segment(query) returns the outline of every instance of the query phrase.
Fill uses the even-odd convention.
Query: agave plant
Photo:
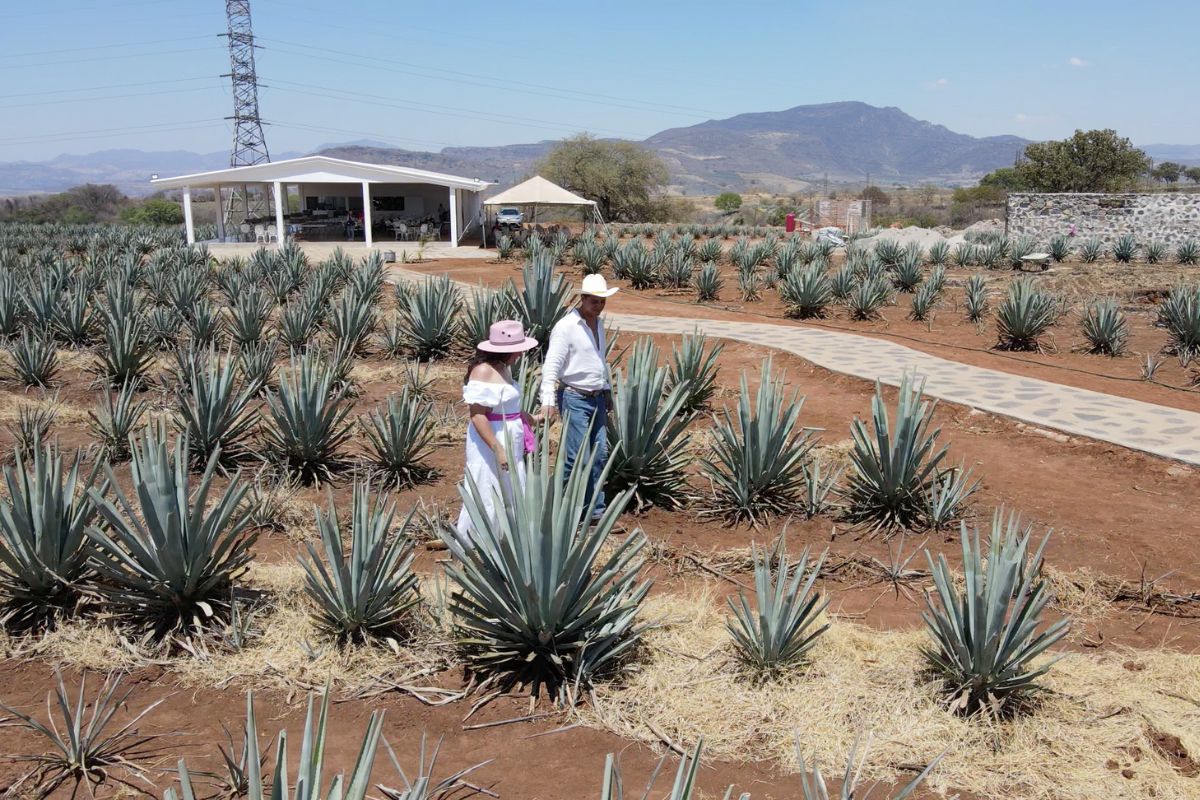
[[[148,746],[153,737],[139,734],[137,724],[163,700],[159,700],[118,724],[117,720],[132,693],[132,689],[122,692],[120,678],[115,675],[108,676],[93,699],[86,702],[86,677],[81,677],[77,695],[74,703],[59,671],[55,669],[56,687],[47,697],[47,717],[45,722],[1,703],[0,708],[12,716],[15,724],[37,737],[42,746],[37,753],[12,756],[12,760],[33,762],[33,768],[18,778],[8,787],[13,796],[50,797],[60,787],[69,782],[73,784],[72,798],[77,793],[80,784],[86,783],[94,796],[95,787],[111,779],[136,794],[145,794],[152,783],[138,762],[152,755],[153,749]],[[121,776],[128,772],[143,782],[141,786]],[[52,708],[58,708],[62,724],[54,722]],[[32,781],[33,787],[23,789],[27,781]]]
[[[585,237],[574,247],[574,260],[581,268],[584,274],[597,274],[602,272],[607,258],[605,251],[594,237]]]
[[[87,492],[95,483],[97,472],[94,467],[88,475],[81,474],[82,456],[79,452],[64,473],[64,460],[55,447],[47,444],[35,447],[28,469],[20,452],[16,453],[15,466],[3,468],[7,497],[0,502],[0,600],[8,607],[7,622],[21,627],[49,622],[56,611],[66,608],[77,596],[77,587],[89,572],[86,530],[97,512]]]
[[[1177,247],[1175,255],[1178,263],[1182,265],[1194,265],[1200,262],[1200,242],[1193,240],[1188,240],[1183,242]],[[3,325],[0,323],[0,332],[3,332]]]
[[[808,267],[792,269],[778,286],[779,295],[784,304],[788,316],[799,318],[813,318],[823,316],[826,308],[831,302],[833,298],[829,277],[820,264],[810,264]]]
[[[134,313],[118,318],[110,317],[106,320],[103,330],[103,339],[96,369],[112,386],[117,387],[132,383],[140,383],[150,365],[151,349],[140,320]]]
[[[50,433],[57,418],[57,411],[54,405],[36,405],[23,403],[18,406],[16,419],[5,426],[14,439],[14,455],[18,454],[31,459],[44,442],[49,441]]]
[[[874,784],[864,792],[859,793],[859,780],[867,761],[870,744],[870,736],[863,748],[861,759],[857,757],[860,745],[861,735],[855,739],[848,756],[840,790],[836,796],[840,800],[869,800],[878,784]],[[825,779],[819,767],[815,763],[810,774],[807,770],[807,764],[797,741],[796,752],[801,774],[801,800],[831,800]],[[928,763],[920,773],[894,795],[888,795],[894,800],[905,800],[910,797],[945,755],[944,751]]]
[[[161,350],[175,347],[179,342],[183,319],[177,310],[171,306],[155,306],[147,311],[143,317],[146,338],[151,345]]]
[[[735,521],[747,520],[754,526],[771,513],[786,513],[796,508],[803,497],[804,469],[815,441],[811,431],[799,425],[799,417],[804,399],[797,390],[789,397],[785,395],[782,380],[773,377],[770,359],[764,361],[755,404],[751,406],[751,397],[745,372],[742,376],[735,425],[734,416],[727,407],[715,420],[712,456],[703,463],[703,472],[712,482],[716,496],[713,510]]]
[[[412,353],[419,359],[428,360],[439,358],[448,354],[454,343],[458,318],[462,306],[460,293],[447,275],[437,277],[429,277],[419,284],[407,302],[398,309],[399,323]]]
[[[1105,249],[1103,242],[1097,238],[1093,237],[1082,242],[1079,248],[1079,254],[1082,261],[1086,263],[1093,263],[1097,261],[1104,255]]]
[[[913,295],[910,308],[909,319],[916,321],[926,321],[937,302],[939,294],[938,288],[935,284],[927,282],[921,285]]]
[[[906,252],[895,266],[892,278],[895,287],[900,291],[906,293],[913,292],[924,277],[919,256]]]
[[[353,407],[346,399],[347,387],[337,385],[337,369],[335,364],[327,363],[315,352],[292,357],[289,368],[279,370],[279,391],[267,393],[269,423],[264,436],[265,444],[272,458],[305,484],[330,479],[341,461],[337,451],[351,436],[351,426],[347,419]]]
[[[1021,236],[1011,240],[1008,256],[1010,267],[1015,270],[1022,268],[1024,263],[1022,259],[1034,251],[1037,245],[1036,241],[1033,237],[1027,236]]]
[[[1149,242],[1145,248],[1145,257],[1148,264],[1158,264],[1165,260],[1167,253],[1167,245],[1162,242]]]
[[[700,740],[690,754],[682,753],[679,765],[675,774],[669,794],[660,796],[665,800],[699,800],[701,796],[698,784],[698,777],[704,740]],[[617,759],[611,753],[606,756],[603,779],[600,794],[600,800],[627,800],[624,790],[622,774]],[[659,775],[668,756],[664,755],[653,769],[644,792],[639,798],[628,798],[628,800],[650,800]],[[731,784],[723,796],[724,800],[734,800],[734,790]],[[740,794],[737,800],[750,800],[749,794]]]
[[[986,283],[982,275],[971,275],[965,284],[964,299],[966,314],[969,321],[977,323],[981,321],[987,312],[987,292]]]
[[[500,261],[510,261],[516,248],[516,247],[511,237],[507,235],[500,235],[496,241],[497,259]]]
[[[938,469],[933,480],[929,483],[925,502],[926,524],[936,531],[941,531],[951,523],[960,519],[966,510],[968,502],[980,486],[980,481],[973,478],[972,472],[964,463],[955,468]]]
[[[761,291],[764,283],[762,273],[754,266],[738,267],[738,286],[742,302],[755,302],[761,300]]]
[[[696,253],[697,259],[702,262],[719,262],[723,254],[720,241],[716,239],[707,239],[698,246]]]
[[[396,640],[409,620],[411,609],[419,602],[418,579],[412,568],[414,553],[412,541],[404,532],[408,524],[407,519],[396,536],[390,531],[395,517],[395,505],[383,494],[374,495],[368,484],[356,482],[353,488],[348,532],[343,532],[331,495],[328,512],[316,511],[316,522],[321,541],[321,552],[311,544],[307,545],[309,560],[301,562],[306,572],[306,593],[315,605],[318,624],[325,631],[343,641]],[[344,539],[350,542],[349,553],[344,550]]]
[[[510,281],[505,290],[506,301],[512,317],[522,322],[527,336],[537,339],[541,346],[538,352],[544,354],[549,341],[550,333],[556,323],[570,312],[570,304],[573,296],[571,286],[562,276],[554,273],[552,265],[546,258],[536,262],[527,262],[523,268],[523,286],[519,289]]]
[[[203,298],[182,313],[192,342],[197,347],[206,347],[215,342],[221,337],[224,327],[224,319],[219,310],[209,299]]]
[[[659,351],[650,338],[641,338],[635,346],[624,367],[617,369],[613,383],[612,406],[607,429],[610,457],[606,491],[613,493],[631,490],[633,501],[639,511],[649,506],[677,509],[685,505],[689,492],[685,473],[690,459],[686,448],[687,430],[694,414],[683,414],[683,406],[689,394],[687,383],[666,391],[667,372],[659,368]]]
[[[978,529],[969,534],[964,522],[961,535],[964,588],[958,591],[953,571],[941,553],[935,559],[927,553],[933,577],[936,600],[927,594],[924,616],[933,644],[922,651],[929,664],[940,675],[949,696],[949,709],[960,713],[999,712],[1006,703],[1036,690],[1036,680],[1047,672],[1053,662],[1036,665],[1032,663],[1067,633],[1069,621],[1063,618],[1039,630],[1050,593],[1042,576],[1026,569],[1029,533],[1021,537],[1015,546],[1005,546],[1004,539],[994,536],[986,555],[980,546]]]
[[[435,472],[426,462],[431,452],[431,443],[434,435],[432,403],[419,398],[409,386],[404,386],[399,395],[389,395],[386,411],[371,413],[360,418],[360,426],[367,441],[368,457],[373,467],[391,485],[397,487],[411,486],[430,478]]]
[[[1125,352],[1129,333],[1127,319],[1120,309],[1115,298],[1110,297],[1094,301],[1089,305],[1081,319],[1081,326],[1083,333],[1089,344],[1088,352],[1095,354],[1105,354],[1117,357]]]
[[[869,278],[858,283],[846,299],[846,304],[852,319],[863,321],[875,319],[880,316],[880,310],[892,300],[891,290],[887,283],[881,278]]]
[[[998,345],[999,349],[1040,351],[1040,339],[1058,319],[1058,305],[1054,298],[1043,292],[1029,278],[1013,281],[1005,298],[997,309],[996,315],[997,321]]]
[[[946,273],[946,269],[944,265],[936,265],[931,268],[924,285],[930,287],[929,289],[935,296],[940,294],[944,289],[947,281]]]
[[[76,289],[67,293],[61,307],[57,309],[52,324],[54,334],[59,340],[77,348],[91,343],[98,317],[94,312],[91,295],[80,289]]]
[[[252,403],[259,387],[252,385],[239,389],[236,379],[237,373],[235,361],[229,351],[223,360],[211,348],[196,369],[187,376],[187,385],[176,387],[175,427],[189,440],[192,468],[201,469],[219,452],[222,467],[230,467],[247,455],[246,443],[257,422],[257,413]]]
[[[737,601],[727,600],[733,617],[725,622],[738,658],[760,677],[776,676],[803,662],[821,634],[828,630],[830,623],[820,624],[822,615],[829,601],[813,588],[827,557],[825,552],[810,564],[808,547],[803,551],[794,565],[789,561],[782,534],[773,551],[764,551],[752,544],[754,572],[755,604],[751,605],[744,592],[739,590]]]
[[[928,252],[928,260],[931,265],[936,266],[946,265],[950,259],[950,245],[948,241],[944,239],[940,239],[932,244]]]
[[[1069,258],[1072,251],[1070,240],[1067,236],[1059,234],[1052,237],[1049,242],[1049,251],[1051,256],[1055,262],[1062,262]]]
[[[661,283],[665,288],[682,289],[691,285],[694,271],[694,263],[691,257],[681,251],[676,250],[664,260],[661,270]]]
[[[335,300],[328,316],[328,323],[330,334],[335,342],[343,344],[352,352],[359,353],[376,327],[377,321],[371,289],[367,286],[359,289],[349,288]]]
[[[1200,284],[1189,285],[1179,285],[1172,288],[1159,307],[1158,322],[1167,329],[1169,337],[1168,349],[1174,352],[1185,366],[1194,358],[1200,357]]]
[[[229,321],[229,332],[234,342],[239,346],[251,344],[259,342],[265,329],[268,318],[273,307],[273,301],[264,295],[262,291],[256,287],[251,287],[236,299],[230,310]]]
[[[829,281],[831,299],[841,302],[846,302],[854,290],[858,282],[856,268],[848,263],[833,273]]]
[[[314,337],[321,314],[320,304],[301,297],[288,303],[281,310],[278,316],[277,327],[279,338],[289,349],[298,350],[305,348]]]
[[[1135,237],[1131,234],[1125,234],[1118,237],[1114,242],[1112,248],[1112,255],[1117,262],[1124,263],[1131,263],[1140,247]]]
[[[100,577],[98,589],[113,609],[129,619],[151,623],[158,634],[189,625],[201,626],[216,615],[215,607],[229,599],[231,588],[252,558],[251,548],[258,533],[248,531],[248,517],[241,504],[247,488],[234,479],[210,508],[208,501],[220,454],[213,454],[193,494],[189,474],[190,454],[185,436],[177,441],[173,454],[168,447],[166,429],[148,427],[132,453],[131,482],[137,506],[123,492],[111,467],[105,467],[109,483],[116,496],[115,503],[93,488],[88,491],[105,524],[87,529],[95,551],[91,564]]]
[[[614,275],[630,282],[631,289],[645,289],[652,288],[657,285],[659,280],[660,264],[656,258],[642,246],[640,242],[634,241],[622,247],[618,250],[614,259]]]
[[[97,439],[102,454],[109,461],[115,463],[127,460],[130,454],[129,444],[131,435],[139,427],[142,418],[149,407],[148,403],[137,398],[137,384],[129,383],[118,387],[115,396],[107,390],[102,391],[99,405],[89,412],[89,431]]]
[[[314,696],[309,696],[294,792],[289,791],[287,759],[287,731],[279,732],[275,747],[275,762],[270,782],[265,781],[263,766],[266,760],[259,738],[252,691],[247,693],[247,714],[242,761],[245,765],[244,786],[239,786],[236,796],[255,800],[366,800],[371,786],[371,776],[382,733],[383,711],[372,712],[352,770],[347,779],[340,773],[333,778],[327,789],[323,787],[323,772],[325,763],[328,721],[329,691],[322,693],[318,717],[314,718]],[[164,794],[164,800],[194,800],[198,795],[185,761],[181,759],[178,766],[179,794],[172,785]]]
[[[829,472],[824,469],[820,459],[812,459],[804,468],[805,489],[804,506],[804,513],[807,518],[812,518],[832,511],[835,506],[834,496],[844,471],[844,467],[838,467]]]
[[[468,352],[474,352],[477,344],[488,339],[490,334],[490,325],[504,317],[506,301],[504,295],[500,293],[481,288],[473,293],[469,302],[465,304],[462,321],[459,330],[459,347]]]
[[[277,339],[271,339],[267,341],[240,347],[236,362],[238,371],[247,390],[252,394],[257,395],[270,386],[279,351]]]
[[[988,244],[980,245],[976,245],[974,249],[976,260],[980,266],[990,269],[997,269],[1005,259],[1008,251],[1007,240],[1000,240]]]
[[[693,278],[693,284],[698,302],[710,302],[718,300],[723,283],[719,270],[715,262],[707,260]]]
[[[872,428],[856,417],[850,424],[854,447],[850,454],[852,468],[844,495],[847,502],[847,516],[853,522],[866,525],[875,530],[914,529],[925,525],[926,498],[938,476],[937,470],[949,447],[936,445],[940,429],[929,430],[936,405],[922,399],[923,386],[912,386],[912,376],[906,373],[900,384],[894,429],[888,414],[881,385],[877,382],[872,404]]]
[[[548,436],[544,438],[540,450],[533,455],[523,484],[515,487],[495,518],[488,512],[493,504],[469,478],[459,489],[473,530],[470,541],[462,541],[452,532],[438,532],[455,558],[446,570],[456,588],[449,600],[460,646],[471,669],[483,675],[497,675],[506,683],[530,683],[536,695],[543,687],[568,701],[578,688],[588,688],[602,673],[611,671],[638,644],[645,629],[636,617],[651,584],[641,579],[641,553],[646,537],[639,531],[607,547],[615,524],[631,498],[630,490],[612,497],[599,519],[590,524],[597,502],[585,498],[595,454],[581,454],[568,475],[562,458],[553,467]]]
[[[17,341],[11,347],[9,352],[14,376],[25,387],[47,387],[53,381],[58,369],[58,358],[55,342],[46,334],[35,334],[26,329]]]
[[[954,248],[951,255],[952,262],[958,267],[966,267],[975,263],[976,259],[976,247],[970,243],[964,242],[960,242]]]
[[[684,335],[679,346],[673,348],[672,361],[668,364],[664,391],[669,393],[677,387],[683,387],[684,398],[679,414],[689,415],[707,408],[717,390],[718,361],[725,345],[719,342],[706,351],[707,337],[703,334]]]

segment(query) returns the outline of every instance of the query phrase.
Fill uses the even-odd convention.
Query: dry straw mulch
[[[1174,800],[1197,797],[1200,790],[1200,656],[1162,650],[1112,649],[1102,654],[1068,653],[1042,682],[1047,689],[1031,712],[1003,722],[957,717],[944,709],[938,687],[926,675],[919,647],[928,640],[924,632],[881,631],[837,620],[821,639],[809,666],[786,679],[759,686],[742,674],[730,658],[723,611],[705,594],[684,597],[661,594],[648,600],[648,617],[662,617],[664,625],[648,634],[640,669],[624,683],[599,689],[596,707],[580,712],[587,723],[635,739],[658,743],[663,735],[680,744],[703,738],[711,756],[750,760],[775,759],[787,770],[796,770],[795,741],[828,772],[838,772],[860,730],[875,735],[864,779],[904,779],[897,771],[919,768],[947,748],[947,755],[929,779],[930,789],[969,791],[977,796],[1083,800],[1151,797]]]

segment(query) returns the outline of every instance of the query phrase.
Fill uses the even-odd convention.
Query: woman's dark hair
[[[471,373],[475,367],[486,362],[498,371],[501,371],[507,363],[508,359],[511,354],[486,351],[477,348],[473,356],[468,362],[464,379],[464,385],[469,382]]]

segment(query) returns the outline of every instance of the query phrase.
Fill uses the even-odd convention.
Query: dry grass
[[[86,423],[89,418],[87,409],[58,401],[53,393],[0,391],[0,423],[16,422],[22,407],[27,407],[38,410],[51,410],[56,414],[55,425]]]
[[[366,692],[380,685],[425,681],[451,664],[453,649],[447,645],[446,611],[441,600],[444,587],[432,579],[423,580],[424,613],[414,626],[412,639],[393,648],[383,645],[339,646],[312,623],[311,607],[304,593],[305,572],[296,564],[254,564],[246,577],[245,584],[266,593],[270,600],[252,614],[253,635],[247,645],[238,650],[217,644],[193,645],[193,652],[159,653],[139,645],[113,627],[90,620],[71,621],[35,641],[0,638],[0,653],[47,658],[81,668],[101,671],[137,669],[154,663],[164,667],[184,687],[218,687],[273,688],[291,692],[321,689],[327,681],[346,694]]]
[[[728,635],[711,597],[661,595],[648,601],[648,616],[665,618],[665,625],[647,635],[644,665],[625,685],[605,687],[597,693],[598,705],[581,713],[585,722],[646,743],[659,741],[650,724],[675,741],[690,743],[702,735],[711,756],[750,760],[772,759],[795,771],[795,738],[824,765],[842,764],[858,731],[872,731],[876,738],[863,776],[868,779],[895,779],[897,770],[924,764],[949,747],[947,756],[930,778],[930,788],[966,790],[982,797],[1056,798],[1066,800],[1157,797],[1178,800],[1197,796],[1192,764],[1177,755],[1174,764],[1155,743],[1157,732],[1177,736],[1188,753],[1200,755],[1200,657],[1162,650],[1133,651],[1116,648],[1103,655],[1067,654],[1043,681],[1049,690],[1033,713],[1002,724],[953,716],[942,707],[937,686],[925,680],[919,646],[927,640],[923,632],[882,632],[837,620],[820,642],[806,671],[782,681],[757,687],[740,675],[728,656]]]

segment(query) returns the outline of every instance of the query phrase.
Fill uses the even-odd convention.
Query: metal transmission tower
[[[249,0],[226,0],[227,32],[231,71],[227,76],[231,78],[235,112],[231,118],[234,122],[234,137],[230,160],[230,167],[247,166],[270,161],[259,112],[254,52],[256,47],[252,30]],[[241,205],[248,217],[261,217],[270,215],[269,202],[265,192],[260,194],[252,201],[244,184],[233,191],[225,210],[226,221],[229,220],[234,209]]]

